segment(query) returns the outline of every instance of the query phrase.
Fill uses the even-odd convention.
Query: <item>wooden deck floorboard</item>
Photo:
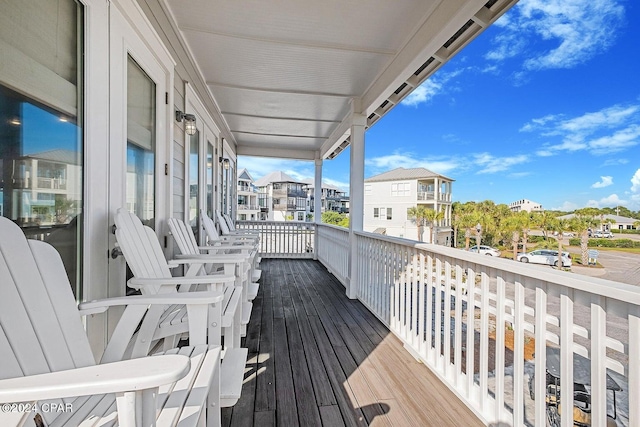
[[[255,300],[250,324],[242,344],[250,350],[241,400],[234,407],[223,409],[223,425],[228,426],[356,426],[374,425],[387,426],[479,426],[483,425],[464,404],[422,364],[416,361],[404,349],[401,342],[361,303],[346,297],[344,288],[320,263],[310,260],[264,259],[261,264],[263,272],[259,294]]]

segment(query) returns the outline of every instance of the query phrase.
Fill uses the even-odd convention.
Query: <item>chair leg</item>
[[[206,427],[216,427],[221,426],[221,417],[220,394],[220,384],[221,362],[218,362],[217,368],[214,374],[208,396],[207,401],[206,415],[207,419]]]

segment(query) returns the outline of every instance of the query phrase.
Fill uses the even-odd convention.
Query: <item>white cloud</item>
[[[481,168],[477,173],[482,174],[494,173],[504,171],[509,169],[513,166],[528,162],[530,158],[526,155],[521,155],[501,157],[495,157],[488,153],[474,154],[474,163]]]
[[[541,136],[552,140],[560,137],[560,142],[549,142],[543,145],[541,149],[537,151],[536,155],[546,157],[564,152],[573,152],[585,150],[594,155],[601,155],[623,151],[640,143],[640,104],[632,105],[615,105],[593,112],[588,112],[576,117],[568,118],[564,115],[549,115],[531,120],[520,128],[520,132],[538,132]]]
[[[348,193],[350,188],[350,183],[348,182],[344,182],[328,178],[323,177],[322,181],[326,184],[332,185],[339,188],[344,191]]]
[[[461,68],[457,70],[445,73],[439,73],[429,78],[416,88],[405,98],[401,101],[401,105],[417,107],[416,106],[422,103],[427,102],[440,93],[450,80],[460,75],[470,68]]]
[[[625,158],[620,158],[622,159],[609,159],[604,162],[603,166],[614,166],[627,164],[629,161],[629,160]]]
[[[513,178],[517,179],[518,178],[523,178],[532,175],[532,172],[515,172],[510,174],[509,173],[509,178]]]
[[[443,86],[439,83],[432,77],[432,78],[426,80],[423,84],[416,88],[405,98],[401,102],[402,105],[409,106],[416,106],[431,99],[434,96],[439,93]]]
[[[612,194],[599,200],[590,200],[587,202],[587,206],[590,207],[602,208],[603,207],[614,207],[618,205],[627,205],[629,201],[619,198],[618,194]]]
[[[495,49],[489,52],[485,56],[486,59],[497,61],[500,61],[517,56],[526,48],[526,44],[525,40],[515,33],[504,33],[496,36],[495,41],[497,45]]]
[[[605,154],[623,151],[624,149],[632,147],[636,145],[640,142],[640,125],[632,125],[628,127],[620,130],[611,135],[604,136],[588,142],[588,146],[593,154]]]
[[[631,192],[635,193],[639,195],[640,195],[640,169],[638,169],[635,173],[631,179],[632,186],[631,187]]]
[[[523,58],[523,69],[528,70],[571,68],[584,62],[605,51],[612,45],[616,31],[624,22],[624,7],[615,1],[605,0],[521,0],[513,9],[497,22],[504,29],[495,38],[495,48],[486,55],[487,59],[501,61],[517,56]]]
[[[607,187],[613,184],[613,178],[610,176],[601,176],[601,181],[595,183],[590,187],[593,188],[602,188]]]
[[[519,131],[522,132],[530,132],[534,130],[538,129],[544,126],[548,123],[558,120],[560,116],[556,115],[548,115],[543,117],[539,118],[532,119],[530,123],[525,124]]]
[[[314,176],[314,162],[264,157],[238,156],[238,169],[241,170],[246,168],[255,180],[257,180],[270,173],[276,171],[282,171],[296,179],[302,179]]]
[[[538,150],[537,152],[536,150],[536,155],[540,157],[547,157],[554,156],[556,153],[550,150]]]
[[[557,207],[550,208],[552,209],[550,210],[555,210],[567,212],[573,211],[581,207],[574,202],[566,201],[561,205]]]
[[[365,163],[370,169],[373,174],[377,174],[400,167],[407,168],[417,168],[422,167],[437,173],[445,175],[453,170],[462,168],[464,162],[458,158],[432,157],[416,157],[411,153],[396,152],[390,155],[376,157],[365,160]]]

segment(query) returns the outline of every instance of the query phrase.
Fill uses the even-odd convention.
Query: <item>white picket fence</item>
[[[578,354],[590,359],[590,413],[592,426],[607,426],[607,414],[613,415],[613,393],[606,390],[607,374],[611,374],[624,390],[616,394],[616,420],[619,426],[640,426],[640,289],[633,286],[556,270],[550,267],[524,264],[434,245],[429,245],[368,233],[356,232],[357,296],[394,333],[403,341],[408,351],[431,368],[485,423],[493,425],[545,425],[549,409],[544,397],[546,392],[546,347],[560,347],[560,384],[574,384],[572,356]],[[318,228],[317,258],[345,284],[348,273],[349,243],[348,230],[324,225]],[[572,387],[560,387],[560,402],[574,402]],[[572,416],[563,416],[559,425],[566,427],[573,426]],[[535,359],[525,350],[535,346]]]

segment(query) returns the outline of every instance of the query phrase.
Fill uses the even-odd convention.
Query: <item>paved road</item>
[[[605,251],[599,250],[598,262],[605,268],[582,267],[575,264],[572,268],[572,272],[606,279],[629,284],[640,286],[640,254],[635,254],[613,251]],[[579,248],[569,247],[570,252],[579,252]]]

